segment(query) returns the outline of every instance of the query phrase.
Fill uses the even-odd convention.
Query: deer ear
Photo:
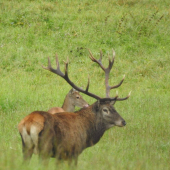
[[[96,104],[95,105],[95,111],[98,111],[99,109],[100,104],[100,100],[97,100]]]
[[[116,102],[116,100],[114,100],[109,103],[112,105],[114,105]]]
[[[69,94],[71,94],[75,92],[76,91],[73,87],[69,92]]]
[[[95,113],[99,111],[100,101],[98,99],[94,104],[93,110],[94,109],[93,111],[95,112]]]

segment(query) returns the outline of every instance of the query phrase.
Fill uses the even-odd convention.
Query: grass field
[[[108,64],[108,55],[111,55],[113,48],[116,54],[114,66],[110,76],[110,84],[117,84],[122,78],[124,74],[127,75],[123,84],[118,90],[120,97],[126,96],[132,89],[132,95],[127,101],[121,102],[117,102],[115,106],[117,110],[127,123],[126,127],[122,128],[115,127],[107,131],[99,142],[93,147],[87,149],[80,155],[77,169],[83,170],[92,169],[101,170],[105,169],[114,170],[170,170],[170,106],[170,13],[170,4],[169,0],[115,0],[109,1],[93,0],[89,1],[67,0],[64,1],[60,0],[1,0],[0,3],[0,170],[15,170],[23,169],[27,170],[54,169],[68,169],[67,163],[56,167],[55,162],[52,158],[48,167],[39,164],[38,157],[34,155],[29,165],[25,167],[21,166],[22,162],[22,151],[21,140],[17,128],[19,121],[28,114],[35,110],[47,110],[53,106],[61,106],[65,96],[70,89],[70,86],[58,76],[52,74],[41,67],[47,65],[47,57],[49,56],[54,67],[55,65],[55,54],[58,53],[62,71],[65,65],[61,62],[69,57],[69,74],[71,78],[77,85],[85,88],[87,81],[88,75],[90,75],[90,91],[104,97],[105,93],[104,80],[104,74],[100,68],[88,58],[89,54],[87,49],[90,49],[94,56],[98,59],[100,50],[102,50],[104,55],[103,60],[104,65]],[[91,105],[95,100],[82,94]],[[117,91],[113,90],[112,95],[114,96]]]

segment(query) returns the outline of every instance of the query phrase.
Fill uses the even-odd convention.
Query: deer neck
[[[87,136],[86,141],[86,146],[88,147],[92,146],[98,142],[103,135],[106,130],[106,128],[103,122],[103,120],[101,116],[100,118],[100,114],[96,113],[94,110],[94,104],[90,106],[89,107],[84,109],[84,108],[79,111],[75,112],[80,114],[78,115],[81,116],[83,122],[85,122],[84,126],[86,127],[86,132]]]
[[[75,105],[73,105],[71,100],[69,96],[68,97],[68,93],[65,98],[64,102],[62,106],[63,110],[67,112],[74,112],[75,110]]]

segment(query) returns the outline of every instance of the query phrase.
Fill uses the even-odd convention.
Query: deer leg
[[[63,160],[60,160],[57,156],[56,159],[56,167],[60,167],[62,164]]]
[[[30,148],[23,147],[23,158],[24,162],[29,162],[32,156],[33,152],[33,148],[34,147]]]
[[[39,134],[39,143],[38,145],[39,149],[38,147],[39,153],[39,157],[42,161],[46,162],[47,165],[48,163],[48,161],[51,156],[53,156],[53,131],[51,129],[47,129],[47,131],[44,131]]]
[[[68,165],[71,166],[72,164],[72,158],[69,158],[68,161]]]
[[[76,167],[78,163],[78,156],[75,156],[74,161]]]
[[[74,169],[76,167],[77,167],[78,160],[78,156],[76,155],[72,156],[68,159],[68,165]]]
[[[24,142],[24,140],[21,134],[22,143],[22,147],[23,159],[24,162],[29,162],[32,156],[34,147],[31,140],[29,139],[31,138],[27,138],[27,141]]]
[[[41,146],[40,148],[39,146],[39,158],[40,164],[41,162],[44,166],[48,166],[50,155],[50,151],[49,151],[51,148],[47,146],[48,144],[46,146],[42,145]]]

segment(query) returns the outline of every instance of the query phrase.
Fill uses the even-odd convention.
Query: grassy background
[[[127,126],[124,128],[115,127],[106,132],[100,142],[93,147],[86,149],[79,157],[78,169],[110,169],[114,170],[127,169],[134,170],[153,169],[166,170],[170,169],[170,138],[169,131],[170,117],[169,113],[170,89],[170,62],[169,57],[170,53],[169,49],[170,45],[170,4],[169,0],[122,0],[102,1],[98,0],[84,1],[73,0],[68,1],[54,0],[7,0],[9,1],[1,0],[0,5],[0,105],[0,169],[4,170],[11,169],[27,169],[31,170],[48,169],[55,169],[55,162],[52,158],[48,167],[44,167],[38,163],[37,156],[34,156],[29,166],[25,167],[21,167],[22,159],[21,140],[16,127],[19,121],[25,116],[35,110],[46,110],[53,106],[61,106],[65,96],[70,89],[69,85],[59,77],[48,72],[42,69],[41,65],[47,65],[47,57],[50,56],[53,66],[55,66],[55,54],[58,53],[62,71],[64,67],[62,61],[69,57],[70,62],[69,71],[71,79],[79,86],[85,87],[88,75],[90,75],[91,82],[90,87],[90,91],[101,96],[105,96],[104,83],[104,75],[102,71],[96,64],[91,62],[89,58],[87,48],[91,50],[95,57],[99,58],[99,51],[102,50],[104,55],[103,60],[104,65],[108,64],[107,56],[111,54],[113,48],[116,52],[116,57],[114,67],[110,76],[110,84],[117,84],[126,73],[126,78],[123,84],[119,89],[120,96],[126,96],[131,89],[132,95],[128,101],[121,102],[117,102],[115,106],[117,110],[127,122]],[[95,100],[84,95],[83,96],[91,105]],[[67,165],[63,164],[57,169],[68,169]],[[115,95],[114,89],[111,95]]]

